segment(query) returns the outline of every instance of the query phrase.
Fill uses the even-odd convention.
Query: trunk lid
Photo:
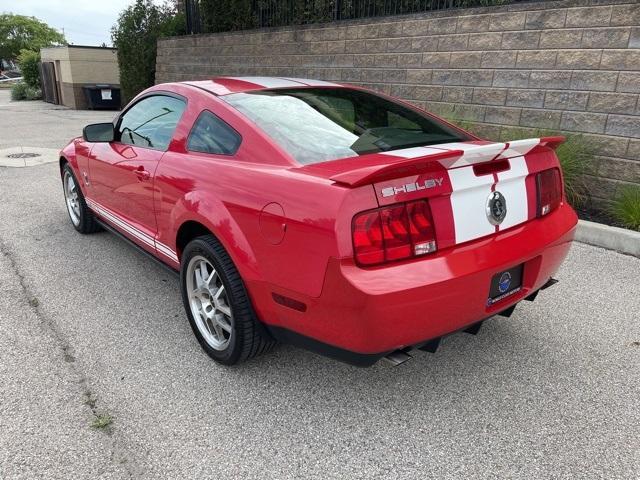
[[[426,147],[417,147],[365,155],[294,168],[298,172],[329,179],[344,187],[353,188],[369,185],[374,189],[379,207],[428,197],[436,232],[438,249],[483,237],[523,223],[536,216],[536,187],[534,174],[545,169],[559,166],[553,150],[564,141],[564,137],[545,137],[513,141],[506,143],[477,141],[443,144]]]

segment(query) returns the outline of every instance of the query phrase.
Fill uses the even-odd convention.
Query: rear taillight
[[[414,257],[434,252],[436,248],[435,233],[431,213],[427,200],[419,201],[395,205],[361,213],[354,217],[352,225],[352,231],[355,261],[360,265],[368,266]]]
[[[553,168],[548,170],[543,171],[537,174],[536,178],[537,188],[537,216],[539,217],[547,214],[554,210],[560,205],[562,197],[562,186],[560,174],[558,169]]]

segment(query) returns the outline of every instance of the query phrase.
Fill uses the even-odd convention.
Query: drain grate
[[[32,153],[25,152],[21,153],[16,153],[7,155],[8,158],[18,158],[22,159],[27,158],[32,158],[41,156],[41,155],[37,153]]]

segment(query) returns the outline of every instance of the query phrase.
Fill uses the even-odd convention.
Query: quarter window
[[[205,110],[199,116],[194,125],[188,138],[187,147],[189,151],[206,153],[224,155],[233,155],[237,150],[241,142],[241,137],[236,131],[225,122],[211,112]]]
[[[118,129],[118,136],[121,143],[162,150],[166,150],[172,138],[178,122],[186,106],[184,101],[174,97],[163,95],[155,95],[141,100],[129,109],[121,118]]]

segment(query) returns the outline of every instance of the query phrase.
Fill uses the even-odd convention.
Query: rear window
[[[368,92],[343,88],[301,88],[258,91],[233,94],[221,97],[255,123],[301,164],[311,164],[334,159],[419,146],[470,140],[468,136],[436,120],[397,103]]]

